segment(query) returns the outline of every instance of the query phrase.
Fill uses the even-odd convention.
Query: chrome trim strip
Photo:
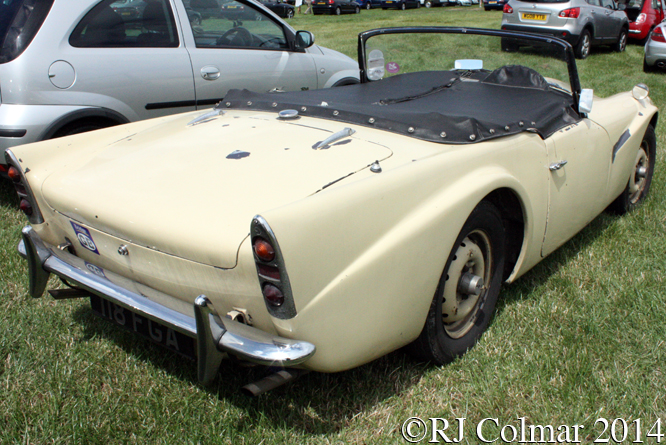
[[[209,383],[216,377],[219,366],[225,352],[233,354],[244,360],[268,366],[296,366],[308,360],[315,352],[315,346],[307,342],[279,337],[229,319],[222,320],[212,312],[210,301],[203,295],[198,297],[194,304],[194,317],[188,316],[157,303],[129,289],[135,282],[107,270],[103,271],[106,277],[95,274],[87,268],[85,261],[69,253],[43,242],[31,226],[27,226],[22,230],[23,238],[18,247],[19,254],[29,262],[30,276],[30,289],[38,291],[44,277],[52,273],[64,279],[72,285],[99,296],[149,319],[157,322],[198,340],[199,378],[203,383]],[[154,290],[157,295],[170,296]]]
[[[21,162],[12,151],[10,148],[5,150],[5,160],[8,165],[16,168],[21,174],[21,184],[26,192],[24,194],[17,189],[18,198],[27,198],[33,206],[33,214],[27,217],[31,224],[40,224],[44,222],[44,220],[30,185],[25,176],[29,171],[29,169],[25,169],[21,166]]]

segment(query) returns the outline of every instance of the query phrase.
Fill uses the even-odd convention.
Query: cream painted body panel
[[[200,294],[208,294],[220,316],[237,306],[248,310],[258,328],[316,344],[317,352],[304,366],[317,371],[334,372],[355,367],[411,342],[421,331],[431,301],[453,243],[470,212],[488,194],[503,187],[512,191],[521,203],[525,227],[520,254],[509,281],[520,276],[599,213],[626,185],[639,142],[656,109],[648,100],[642,104],[625,94],[596,100],[592,114],[574,130],[593,138],[592,165],[581,183],[601,193],[591,206],[576,208],[580,222],[574,227],[566,217],[573,211],[557,193],[568,180],[581,181],[577,176],[561,181],[548,168],[566,150],[587,150],[585,145],[567,146],[566,129],[545,141],[536,134],[526,133],[475,144],[461,145],[436,144],[370,128],[305,117],[293,122],[278,122],[272,114],[237,110],[191,128],[185,124],[201,113],[167,117],[17,148],[46,222],[35,228],[47,242],[58,245],[73,233],[67,215],[89,226],[94,237],[99,237],[104,252],[99,258],[88,251],[79,255],[106,268],[176,297],[175,307],[182,307]],[[297,315],[287,320],[272,318],[267,313],[257,281],[248,235],[251,219],[256,213],[265,218],[278,240],[293,291]],[[122,222],[130,212],[118,208],[122,196],[132,196],[133,187],[145,187],[142,228],[129,238]],[[111,204],[94,189],[101,167],[108,179],[114,170],[134,174],[129,185],[111,182],[123,187]],[[224,185],[241,194],[239,200],[213,186],[213,179],[229,153],[237,149],[249,152],[251,156],[233,161],[234,168],[225,170]],[[348,143],[314,151],[312,145],[348,125],[356,131]],[[130,260],[121,258],[114,249],[124,241],[130,241]],[[614,144],[628,127],[632,137],[612,156]],[[183,190],[173,206],[160,194],[165,186],[171,194]],[[147,149],[122,153],[122,139]],[[372,173],[367,165],[379,159],[382,173]],[[216,248],[224,260],[212,268]],[[283,158],[297,153],[300,158],[291,165]],[[237,258],[227,271],[220,268],[232,257]],[[549,213],[549,205],[558,206],[558,218]],[[158,144],[168,147],[164,156],[158,156]],[[82,212],[80,200],[90,200],[91,205]],[[179,144],[182,163],[174,162]],[[183,213],[185,196],[193,201]],[[166,177],[180,186],[170,188]],[[545,236],[549,247],[542,252]],[[148,142],[152,133],[157,145]],[[75,192],[75,198],[60,195]]]

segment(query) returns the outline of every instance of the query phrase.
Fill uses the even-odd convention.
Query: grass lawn
[[[666,434],[666,170],[663,168],[666,124],[661,117],[657,128],[658,160],[650,198],[637,212],[623,217],[600,215],[584,231],[502,292],[496,317],[477,347],[451,365],[438,367],[415,362],[400,350],[360,368],[332,375],[311,373],[290,385],[253,399],[240,394],[239,387],[264,376],[264,369],[226,366],[211,389],[197,385],[196,365],[123,331],[92,315],[87,301],[56,302],[49,297],[34,300],[27,296],[27,267],[14,250],[25,222],[8,181],[0,181],[0,444],[404,443],[399,430],[405,421],[414,415],[425,419],[438,416],[451,422],[464,417],[463,443],[477,443],[476,426],[484,418],[496,418],[500,428],[487,421],[484,433],[492,441],[503,425],[518,427],[522,416],[528,424],[582,426],[578,440],[591,444],[598,437],[611,438],[599,418],[617,419],[627,422],[628,437],[623,442],[635,441],[638,421],[644,443],[657,443],[656,438],[645,438],[659,418]],[[477,7],[363,11],[359,16],[297,16],[290,23],[296,29],[308,29],[316,34],[317,43],[356,57],[356,36],[361,31],[390,25],[460,25],[499,28],[501,11],[485,12]],[[590,57],[578,64],[583,87],[604,96],[628,90],[639,81],[650,85],[652,98],[661,109],[666,107],[666,75],[642,73],[643,47],[630,44],[624,54],[594,48]],[[622,441],[622,421],[615,421],[615,437]],[[450,439],[457,434],[457,425],[447,430]]]

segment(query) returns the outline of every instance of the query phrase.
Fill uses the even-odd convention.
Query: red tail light
[[[576,8],[572,8],[566,9],[562,11],[559,13],[559,17],[564,18],[572,18],[577,19],[580,15],[580,9],[581,8],[577,7]]]
[[[328,0],[328,4],[331,5],[333,5],[335,1],[336,0]]]
[[[503,13],[510,14],[514,13],[513,12],[513,8],[507,3],[506,3],[503,8]]]
[[[257,264],[258,273],[261,277],[270,279],[278,281],[280,280],[280,275],[278,267],[263,265],[265,264]]]
[[[8,169],[8,166],[3,164],[0,164],[0,173],[7,173]]]
[[[277,287],[271,284],[265,284],[262,290],[265,300],[270,304],[276,307],[280,307],[285,302],[285,298],[281,290]]]
[[[33,212],[33,210],[32,206],[28,200],[26,199],[21,199],[19,207],[27,216],[31,216]]]
[[[657,26],[652,32],[650,38],[653,41],[657,42],[666,43],[666,39],[661,28]]]

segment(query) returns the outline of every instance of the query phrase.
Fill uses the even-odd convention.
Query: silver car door
[[[194,110],[194,93],[190,60],[182,42],[182,34],[177,26],[172,8],[169,0],[150,0],[141,4],[141,11],[131,15],[112,0],[102,0],[89,10],[76,25],[58,55],[61,60],[53,63],[70,65],[75,73],[75,81],[67,90],[80,94],[68,95],[69,104],[88,105],[92,103],[115,110],[131,120],[135,120],[161,116],[177,112]],[[58,75],[55,69],[52,81],[58,82]]]
[[[190,9],[201,14],[201,24],[192,26],[186,18],[182,0],[175,0],[178,4],[180,20],[185,32],[185,42],[192,62],[198,107],[208,106],[222,99],[229,89],[243,88],[259,92],[275,90],[293,91],[317,88],[317,75],[313,58],[306,52],[299,52],[290,50],[292,34],[280,20],[259,6],[242,0],[206,0],[205,9],[197,9],[202,0],[188,2]]]

